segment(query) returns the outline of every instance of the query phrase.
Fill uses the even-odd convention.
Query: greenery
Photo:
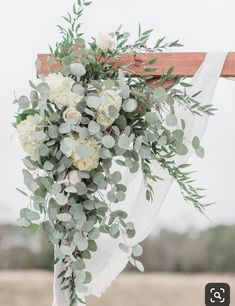
[[[8,225],[0,224],[0,255],[1,259],[0,266],[0,270],[23,270],[36,269],[53,270],[53,247],[49,242],[46,234],[38,231],[35,235],[29,234],[27,228],[26,230],[14,225]]]
[[[143,242],[144,253],[141,259],[147,271],[163,271],[170,272],[193,273],[204,272],[235,273],[235,247],[234,243],[235,233],[235,226],[218,225],[201,231],[189,230],[184,233],[179,233],[167,230],[163,230],[156,236],[150,237]]]
[[[151,272],[156,271],[188,273],[208,272],[231,273],[235,273],[235,246],[234,242],[235,236],[235,225],[219,225],[200,231],[193,229],[183,233],[174,232],[163,228],[158,234],[153,234],[145,240],[142,244],[144,252],[140,259],[144,266],[146,271]],[[20,229],[16,226],[12,225],[0,225],[0,255],[1,259],[0,266],[0,270],[13,269],[17,270],[28,269],[34,270],[36,269],[53,270],[53,250],[52,245],[48,243],[47,236],[42,231],[33,236],[28,234],[26,230]],[[134,266],[128,265],[127,270],[133,270]],[[8,242],[7,247],[4,241]]]
[[[173,87],[167,90],[163,88],[164,82],[173,79],[173,67],[157,82],[160,87],[156,88],[147,86],[151,76],[136,76],[132,74],[128,64],[116,70],[113,63],[122,54],[136,54],[140,52],[156,52],[178,46],[180,42],[164,43],[163,39],[158,40],[153,48],[149,48],[147,44],[152,30],[142,31],[139,26],[139,36],[133,44],[128,43],[129,33],[121,31],[121,27],[108,35],[101,35],[87,44],[82,37],[80,19],[84,9],[90,2],[84,0],[75,2],[72,13],[64,17],[67,26],[58,26],[63,37],[54,49],[50,47],[51,53],[48,59],[48,64],[61,63],[57,71],[46,76],[40,76],[40,83],[36,85],[30,81],[31,90],[30,97],[22,96],[15,100],[19,108],[15,123],[21,143],[28,156],[24,159],[24,182],[31,193],[20,191],[29,198],[29,206],[21,211],[18,224],[35,232],[42,227],[55,247],[55,263],[61,260],[66,268],[60,275],[62,288],[70,290],[70,301],[73,306],[79,298],[79,293],[85,293],[92,276],[86,269],[84,259],[88,259],[97,248],[96,241],[101,234],[107,234],[115,239],[120,238],[120,247],[126,254],[132,264],[142,271],[143,267],[138,258],[143,251],[139,245],[133,246],[129,241],[135,234],[134,224],[127,221],[128,214],[124,211],[113,209],[114,205],[125,200],[127,187],[122,184],[122,171],[114,171],[112,167],[113,163],[126,168],[132,173],[142,171],[146,185],[146,198],[151,201],[154,196],[151,181],[157,181],[162,178],[152,174],[151,161],[157,160],[179,184],[185,199],[202,212],[204,208],[201,190],[193,185],[191,175],[187,169],[188,165],[178,165],[175,161],[174,156],[187,154],[189,145],[193,147],[198,156],[203,157],[203,149],[197,136],[190,140],[185,138],[185,122],[176,115],[176,106],[182,105],[195,116],[214,113],[211,105],[203,106],[195,100],[198,93],[188,97],[185,89],[188,85],[182,77],[175,83],[181,87]],[[156,58],[152,58],[145,64],[145,72],[153,73]],[[37,62],[37,69],[41,65]]]

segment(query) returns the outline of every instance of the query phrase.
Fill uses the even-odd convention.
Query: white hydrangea
[[[82,97],[76,93],[72,92],[72,88],[75,82],[72,78],[68,77],[64,77],[63,75],[53,73],[48,75],[45,79],[45,81],[48,85],[50,89],[50,100],[57,105],[57,107],[61,109],[65,106],[72,107],[74,107],[81,101]]]
[[[104,91],[101,97],[102,98],[102,102],[100,106],[98,107],[97,112],[97,122],[103,126],[103,127],[107,128],[112,125],[114,121],[118,118],[120,109],[122,104],[122,99],[120,96],[118,91],[111,90],[107,90],[105,91]],[[113,116],[111,116],[110,111],[110,106],[114,106],[117,110],[117,114]]]
[[[71,158],[72,156],[74,166],[79,170],[82,171],[90,171],[97,168],[99,163],[99,148],[95,141],[91,139],[77,139],[75,140],[76,144],[71,153]],[[81,157],[83,156],[79,155],[78,150],[79,146],[84,146],[84,147],[87,151],[87,156]]]
[[[37,160],[36,149],[38,144],[42,142],[45,134],[43,133],[42,133],[40,138],[40,132],[36,130],[38,126],[39,123],[41,123],[42,119],[39,115],[35,115],[33,116],[29,115],[26,119],[20,122],[17,126],[17,130],[19,135],[19,139],[23,148],[23,149],[32,160]]]

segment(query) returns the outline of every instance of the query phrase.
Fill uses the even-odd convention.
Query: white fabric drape
[[[145,197],[145,188],[142,174],[139,172],[136,174],[125,173],[123,181],[128,187],[126,200],[120,204],[113,205],[112,209],[123,209],[129,214],[128,221],[135,223],[136,235],[133,239],[129,239],[127,243],[132,246],[144,240],[150,233],[156,223],[159,210],[163,202],[172,183],[172,179],[166,171],[162,169],[158,163],[154,161],[151,166],[153,172],[165,180],[159,181],[155,184],[154,190],[155,194],[153,202],[148,202]],[[85,296],[92,295],[99,296],[110,286],[113,281],[125,267],[128,261],[126,254],[121,251],[118,245],[124,238],[114,239],[103,233],[97,241],[98,250],[92,254],[91,259],[86,261],[87,270],[92,273],[92,281],[88,286],[88,291]],[[196,99],[203,104],[211,104],[213,99],[214,92],[226,57],[226,53],[208,53],[203,63],[191,81],[192,86],[187,91],[188,95],[200,91],[202,91]],[[187,112],[182,106],[177,108],[177,115],[186,121],[186,138],[189,139],[196,135],[201,138],[205,132],[208,120],[208,116],[193,116],[188,110]],[[61,291],[59,282],[56,276],[61,272],[62,266],[60,263],[55,266],[54,287],[54,299],[53,306],[69,306],[69,297],[67,291]],[[176,158],[177,163],[185,163],[193,153],[190,149],[186,156]]]

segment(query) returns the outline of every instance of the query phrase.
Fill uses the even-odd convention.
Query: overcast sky
[[[1,147],[0,154],[0,167],[1,171],[0,182],[0,201],[1,213],[0,218],[1,222],[14,221],[19,211],[25,204],[24,197],[14,190],[17,186],[22,188],[22,166],[21,159],[23,155],[11,124],[14,113],[16,109],[12,102],[15,91],[18,96],[29,92],[28,79],[35,80],[35,71],[34,64],[37,53],[48,53],[48,44],[52,44],[57,41],[59,37],[56,25],[62,22],[61,15],[71,8],[73,0],[42,0],[38,1],[26,0],[0,1],[0,17],[1,45],[0,49],[1,67],[1,83],[0,140]],[[234,18],[235,4],[234,0],[170,0],[166,1],[148,0],[143,1],[131,0],[94,0],[93,5],[87,10],[82,19],[84,24],[83,29],[87,37],[97,36],[99,31],[106,33],[113,31],[120,24],[136,38],[138,21],[146,29],[153,28],[155,38],[166,36],[170,40],[180,39],[184,44],[182,51],[235,51],[235,44],[234,33],[235,27]],[[203,144],[206,150],[206,157],[202,160],[195,157],[191,159],[194,169],[198,171],[196,176],[201,185],[208,189],[208,201],[218,201],[207,212],[208,216],[213,220],[212,224],[223,223],[235,223],[234,179],[233,174],[235,167],[235,139],[234,135],[235,125],[235,83],[221,78],[216,91],[214,102],[219,109],[216,116],[211,119],[206,133],[203,140]],[[177,186],[173,186],[163,206],[157,224],[182,229],[193,226],[200,228],[212,225],[200,215],[190,206],[182,201]]]

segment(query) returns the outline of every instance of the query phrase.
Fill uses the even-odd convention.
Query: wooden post
[[[197,70],[202,63],[205,57],[206,53],[204,52],[176,52],[174,53],[142,53],[135,56],[131,55],[124,55],[114,62],[114,67],[117,68],[122,66],[125,64],[129,64],[129,68],[134,75],[149,75],[153,76],[157,78],[166,73],[168,69],[172,66],[174,66],[173,76],[186,76],[190,77],[194,75]],[[227,56],[223,69],[221,73],[221,77],[235,77],[235,52],[230,52]],[[55,71],[60,65],[59,60],[58,63],[53,65],[49,65],[47,60],[49,55],[43,54],[39,54],[38,58],[41,63],[41,68],[37,71],[37,75],[42,74],[46,74],[50,71]],[[157,68],[155,72],[145,72],[144,69],[145,64],[152,58],[156,58],[157,60],[155,64],[150,66],[153,68]]]

